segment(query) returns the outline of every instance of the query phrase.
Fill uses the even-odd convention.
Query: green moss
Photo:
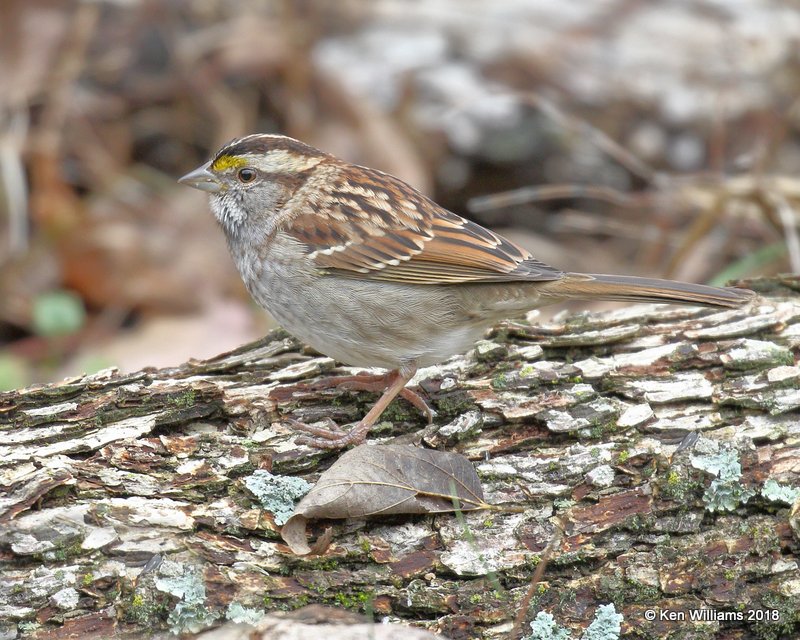
[[[699,492],[701,488],[700,483],[694,480],[687,475],[683,474],[678,469],[671,469],[663,479],[656,483],[663,499],[679,502],[682,508],[688,508]]]
[[[253,463],[247,462],[230,470],[228,476],[230,479],[234,479],[252,474],[258,468]],[[225,483],[228,487],[232,487],[232,483],[227,482]],[[238,494],[240,492],[236,491],[233,493],[227,493],[230,495]]]
[[[420,413],[413,406],[402,400],[395,400],[386,408],[381,416],[382,421],[395,422],[412,422],[418,419],[422,419]]]
[[[310,599],[308,595],[304,594],[294,597],[291,601],[291,607],[296,608],[301,608],[308,605],[310,603]]]
[[[459,391],[439,397],[435,403],[437,411],[442,418],[452,418],[476,408],[476,405],[467,392],[463,391]]]
[[[596,597],[601,600],[606,599],[620,607],[632,604],[647,604],[657,602],[663,595],[658,587],[647,585],[631,579],[613,575],[603,577],[599,580],[596,592]]]
[[[493,389],[498,390],[502,390],[508,388],[508,382],[505,372],[500,373],[496,374],[491,383]]]
[[[753,545],[752,549],[754,554],[760,556],[764,556],[780,550],[780,539],[771,523],[765,523],[755,524],[748,528],[747,536],[752,539]]]
[[[623,464],[630,458],[630,454],[629,450],[625,449],[625,450],[620,451],[618,455],[617,456],[617,460],[618,464]]]
[[[606,417],[599,416],[596,423],[589,429],[589,436],[595,440],[606,440],[609,434],[613,433],[615,427],[616,417],[609,419]]]
[[[583,563],[587,558],[587,551],[583,549],[580,549],[564,553],[555,558],[551,561],[554,566],[566,566]]]
[[[196,391],[192,387],[174,396],[170,397],[169,402],[177,407],[183,408],[187,408],[194,405],[196,402]]]
[[[523,378],[536,377],[536,369],[533,365],[527,364],[520,368],[519,375]]]
[[[334,595],[334,602],[339,606],[344,608],[364,611],[369,608],[375,597],[373,593],[369,591],[364,591],[362,592],[355,592],[351,594],[340,592]]]
[[[122,619],[143,628],[161,627],[169,612],[169,607],[167,599],[153,589],[139,585],[137,590],[131,593],[128,598],[122,598],[120,606]]]
[[[306,567],[312,570],[324,572],[336,570],[339,566],[339,561],[334,558],[317,557],[311,559],[306,563]]]
[[[541,561],[541,555],[536,554],[526,557],[526,564],[531,567],[535,568]]]

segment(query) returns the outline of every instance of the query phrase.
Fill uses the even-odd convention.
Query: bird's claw
[[[341,449],[353,445],[363,444],[370,427],[359,422],[355,424],[349,431],[344,429],[328,417],[324,420],[328,426],[321,426],[309,425],[293,419],[286,420],[293,430],[304,432],[316,437],[301,436],[296,439],[297,444],[320,449]]]

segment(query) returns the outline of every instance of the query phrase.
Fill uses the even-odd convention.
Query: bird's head
[[[267,134],[253,134],[230,142],[222,147],[211,160],[180,178],[179,182],[209,193],[211,208],[217,220],[229,236],[236,236],[247,225],[268,219],[283,207],[287,201],[308,178],[315,167],[330,156],[310,146],[286,136]]]

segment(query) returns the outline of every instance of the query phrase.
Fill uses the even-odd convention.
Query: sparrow
[[[436,364],[467,351],[494,323],[541,306],[570,299],[644,301],[739,308],[755,297],[752,291],[633,276],[565,272],[537,260],[525,249],[498,234],[441,207],[402,180],[380,171],[350,163],[292,138],[271,134],[253,134],[228,142],[207,162],[178,181],[209,193],[210,208],[223,231],[234,262],[252,298],[292,334],[321,353],[349,366],[387,369],[384,375],[356,375],[339,380],[347,388],[383,392],[374,407],[348,431],[293,422],[294,427],[308,434],[297,442],[330,449],[362,443],[386,407],[400,394],[432,419],[433,413],[423,398],[406,386],[419,368]]]

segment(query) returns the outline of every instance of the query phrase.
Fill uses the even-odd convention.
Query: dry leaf
[[[301,501],[281,531],[282,536],[295,554],[304,555],[313,552],[307,541],[305,527],[307,520],[313,518],[354,518],[379,515],[415,513],[432,513],[490,508],[484,501],[481,485],[473,466],[467,459],[459,454],[429,450],[407,445],[390,445],[380,446],[362,445],[344,454],[322,477]],[[317,543],[313,551],[322,552]]]

